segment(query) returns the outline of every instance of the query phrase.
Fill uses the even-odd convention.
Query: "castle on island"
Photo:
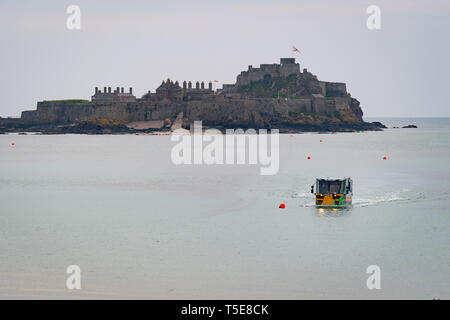
[[[262,64],[258,67],[248,66],[248,70],[238,73],[235,84],[223,84],[222,88],[213,91],[213,82],[195,81],[184,81],[180,83],[167,78],[154,92],[149,91],[139,98],[134,95],[132,87],[125,91],[123,87],[96,87],[90,101],[84,100],[63,100],[38,102],[36,111],[23,111],[21,119],[26,124],[55,124],[74,123],[90,119],[105,118],[125,123],[153,122],[153,127],[171,122],[181,118],[184,124],[200,119],[207,125],[225,126],[262,127],[299,121],[304,114],[333,115],[342,113],[356,121],[362,121],[362,113],[358,101],[350,96],[344,83],[320,81],[306,69],[301,70],[294,58],[281,58],[280,63]]]

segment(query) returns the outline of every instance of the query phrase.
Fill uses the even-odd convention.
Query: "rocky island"
[[[23,111],[19,119],[0,119],[0,132],[39,132],[51,134],[66,133],[78,133],[101,134],[170,131],[181,127],[189,129],[194,120],[202,120],[204,128],[211,127],[222,129],[231,128],[278,129],[282,132],[309,132],[313,131],[334,132],[381,130],[383,124],[363,122],[363,113],[359,101],[351,96],[347,91],[345,83],[321,81],[306,69],[300,70],[300,65],[292,58],[281,58],[279,64],[262,64],[258,67],[250,66],[239,74],[234,84],[224,84],[221,89],[213,90],[212,82],[188,81],[179,82],[168,79],[162,82],[155,92],[149,91],[140,98],[135,97],[132,89],[104,87],[102,91],[98,86],[90,100],[75,99],[71,100],[41,101],[37,103],[37,109],[32,111]]]

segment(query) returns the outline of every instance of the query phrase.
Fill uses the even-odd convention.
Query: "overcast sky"
[[[138,1],[34,1],[0,0],[0,89],[0,116],[19,116],[21,111],[35,109],[37,101],[43,100],[75,98],[90,99],[95,86],[132,87],[138,98],[149,90],[154,91],[163,79],[200,81],[219,80],[219,87],[224,83],[234,83],[238,73],[251,65],[278,62],[280,57],[297,57],[301,66],[316,74],[320,80],[346,82],[348,91],[360,101],[365,115],[369,117],[392,116],[450,116],[450,0],[418,1],[411,0],[335,1],[331,0],[289,1],[278,0]],[[68,30],[66,26],[67,6],[77,4],[81,10],[81,30]],[[366,8],[371,4],[381,7],[381,30],[368,30]],[[296,56],[292,51],[293,44],[302,52]]]

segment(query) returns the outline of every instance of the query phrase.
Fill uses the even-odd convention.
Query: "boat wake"
[[[361,195],[360,197],[355,195],[353,197],[353,207],[364,207],[369,206],[380,205],[388,203],[399,203],[404,202],[419,201],[425,199],[425,193],[414,193],[408,189],[404,189],[404,190],[388,192],[382,194],[374,195]],[[298,205],[301,207],[315,207],[314,201],[314,197],[311,193],[299,192],[295,192],[291,197],[298,200]]]
[[[405,189],[405,190],[398,191],[388,192],[384,194],[365,197],[353,197],[353,205],[357,207],[363,207],[383,204],[396,202],[397,203],[402,202],[406,202],[419,201],[425,199],[425,193],[414,193],[409,190]]]

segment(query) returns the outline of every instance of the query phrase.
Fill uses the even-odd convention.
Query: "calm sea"
[[[315,299],[450,298],[450,119],[367,119],[381,121],[390,127],[417,124],[419,129],[388,129],[380,132],[280,135],[280,170],[276,176],[261,176],[257,165],[174,166],[169,155],[173,144],[168,136],[0,135],[0,298],[153,298],[158,299],[197,298],[222,299],[261,298],[284,299],[311,298]],[[354,182],[354,206],[347,210],[318,210],[309,189],[317,177],[351,177]],[[66,290],[66,267],[77,264],[81,269],[81,290]],[[381,290],[367,290],[368,265],[378,265],[381,271]],[[278,209],[280,203],[286,203],[286,210]]]

